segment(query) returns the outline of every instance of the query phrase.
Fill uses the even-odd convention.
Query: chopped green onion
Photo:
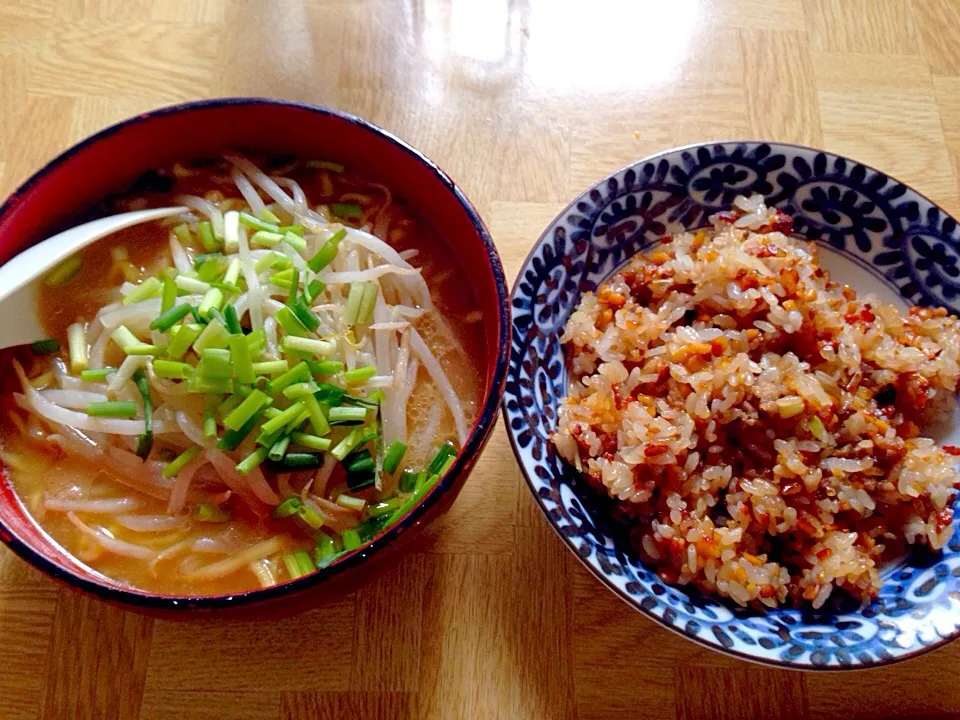
[[[371,324],[373,317],[374,309],[379,292],[379,284],[372,282],[367,282],[365,286],[356,322],[360,324]]]
[[[298,401],[283,411],[278,415],[266,421],[261,427],[261,431],[267,435],[272,434],[280,430],[288,423],[296,419],[304,408],[303,403]]]
[[[92,417],[123,418],[131,418],[136,417],[137,409],[135,403],[131,401],[105,401],[103,402],[90,402],[87,406],[87,414]]]
[[[285,397],[292,399],[299,399],[308,395],[311,395],[317,391],[317,386],[311,382],[301,382],[284,388],[282,392]]]
[[[245,399],[231,412],[224,418],[223,423],[226,427],[232,430],[238,431],[270,401],[269,397],[259,390],[255,390]]]
[[[240,212],[239,217],[239,222],[251,228],[256,230],[276,233],[279,229],[277,225],[262,220],[246,212]]]
[[[331,453],[336,459],[342,462],[346,456],[354,450],[360,443],[363,436],[363,429],[360,427],[355,427],[332,449]]]
[[[282,237],[283,241],[298,252],[301,253],[305,251],[307,246],[304,237],[292,232],[287,232]]]
[[[238,393],[231,395],[221,402],[216,409],[217,414],[221,417],[223,417],[230,413],[242,403],[247,396]]]
[[[313,375],[333,375],[342,372],[344,369],[344,363],[340,361],[312,361],[306,361]]]
[[[347,486],[352,491],[358,491],[375,485],[376,479],[376,474],[372,471],[361,472],[348,474],[347,479]]]
[[[174,307],[178,291],[177,287],[172,276],[167,275],[163,279],[163,285],[161,305],[161,312],[165,313]]]
[[[418,475],[417,471],[406,469],[401,475],[398,486],[400,491],[404,493],[409,493],[414,491],[417,483]]]
[[[359,220],[363,218],[362,208],[358,204],[352,203],[332,203],[330,207],[332,212],[339,217],[347,219]]]
[[[197,271],[197,278],[204,282],[211,283],[217,280],[220,276],[223,270],[223,264],[224,257],[219,253],[212,253],[206,256],[208,259],[200,265]]]
[[[212,309],[219,309],[224,299],[223,292],[216,288],[210,288],[205,294],[198,308],[198,313],[203,317],[209,317]]]
[[[140,340],[127,328],[123,325],[119,325],[110,335],[113,340],[121,349],[125,349],[127,346],[139,344]]]
[[[299,236],[303,237],[306,231],[305,227],[301,225],[291,225],[287,226],[280,226],[277,231],[283,234],[289,233],[293,233]]]
[[[258,217],[261,221],[277,225],[281,222],[280,218],[267,208],[266,207],[261,210]]]
[[[183,223],[173,228],[174,235],[183,245],[188,245],[192,244],[192,235],[187,224]]]
[[[205,502],[201,502],[194,507],[193,514],[194,519],[200,522],[211,523],[218,523],[227,522],[232,519],[232,515],[228,512],[221,509],[211,503]]]
[[[135,287],[122,298],[122,305],[127,305],[149,299],[160,295],[163,287],[162,281],[155,277],[149,277],[139,285]]]
[[[275,375],[286,372],[290,366],[286,360],[275,360],[256,363],[253,363],[253,370],[256,375]]]
[[[224,309],[225,325],[230,333],[236,335],[242,335],[242,329],[236,309],[234,305],[227,305]]]
[[[202,355],[203,351],[208,348],[224,348],[228,345],[230,334],[219,320],[213,319],[206,325],[193,344],[194,351],[199,355]]]
[[[246,384],[250,384],[254,382],[256,377],[250,353],[249,346],[246,339],[243,335],[232,335],[229,340],[229,344],[237,380],[242,383]]]
[[[149,325],[150,329],[162,332],[166,332],[178,322],[190,314],[191,308],[189,304],[184,303],[171,308],[160,315]]]
[[[370,379],[376,375],[376,366],[365,366],[344,372],[344,378],[347,383],[361,383]]]
[[[182,380],[190,377],[193,371],[193,367],[186,363],[171,360],[161,359],[157,359],[153,361],[153,371],[158,377]]]
[[[250,433],[256,425],[263,413],[261,410],[252,417],[238,430],[228,430],[220,439],[217,444],[217,448],[221,450],[231,451],[236,449],[240,444]]]
[[[167,352],[168,345],[157,345],[140,342],[123,347],[124,351],[127,355],[142,356],[146,355],[153,356],[158,356]]]
[[[372,505],[367,508],[367,513],[368,517],[378,517],[392,513],[399,508],[403,501],[398,496]]]
[[[44,281],[47,286],[57,287],[65,285],[77,275],[82,267],[83,261],[81,255],[73,255],[59,262],[46,276]]]
[[[330,426],[326,418],[316,397],[312,395],[307,395],[302,399],[307,409],[313,431],[317,435],[324,436],[330,431]]]
[[[313,450],[321,452],[328,451],[332,444],[331,439],[301,432],[294,432],[291,436],[292,441],[297,445]]]
[[[217,435],[217,424],[213,408],[209,407],[204,410],[202,424],[203,436],[208,439],[215,438]]]
[[[358,498],[345,494],[339,494],[335,501],[340,506],[353,511],[362,512],[367,502],[362,498]]]
[[[292,285],[293,275],[295,268],[290,267],[275,273],[269,277],[269,282],[279,287],[290,290]]]
[[[388,524],[389,518],[386,514],[376,517],[369,517],[364,521],[356,526],[356,528],[363,542],[370,540],[383,531]]]
[[[302,298],[297,297],[294,295],[288,297],[288,305],[295,316],[309,332],[314,332],[320,327],[320,320],[311,310]]]
[[[309,554],[304,550],[297,550],[293,553],[298,562],[301,570],[305,574],[309,574],[315,571],[316,568]]]
[[[232,379],[205,376],[195,372],[188,381],[187,385],[189,392],[202,393],[217,393],[228,394],[234,392],[234,387]]]
[[[165,478],[172,478],[190,462],[197,457],[198,457],[202,450],[199,446],[191,446],[164,467],[161,473]]]
[[[239,258],[234,257],[230,262],[227,270],[224,276],[223,282],[227,284],[234,285],[239,281],[241,269]]]
[[[191,313],[193,317],[196,324],[205,325],[207,324],[207,319],[202,318],[198,312],[196,307],[191,306]]]
[[[99,369],[91,369],[83,370],[80,374],[81,380],[85,382],[95,382],[104,380],[107,376],[116,372],[116,368],[110,367],[106,367]]]
[[[313,530],[318,530],[324,526],[324,519],[309,505],[304,502],[298,511],[299,518]]]
[[[206,379],[228,379],[233,377],[233,367],[231,357],[229,350],[217,348],[206,348],[203,352],[200,361],[197,366],[197,374]]]
[[[284,306],[277,310],[273,316],[284,331],[289,335],[301,337],[307,335],[307,329],[303,324],[293,313],[289,307]]]
[[[284,554],[282,558],[290,578],[294,580],[314,572],[315,568],[307,552],[300,550],[293,553]]]
[[[242,475],[247,475],[264,461],[268,455],[269,449],[264,447],[259,447],[235,466],[236,471]]]
[[[307,263],[310,270],[314,272],[319,272],[333,261],[337,254],[339,243],[345,238],[347,233],[346,229],[341,228],[328,239],[327,241]]]
[[[282,265],[283,269],[291,266],[291,261],[283,254],[276,252],[270,252],[260,258],[254,266],[254,271],[258,274],[274,267],[278,267]]]
[[[319,468],[323,463],[323,456],[319,454],[305,453],[293,453],[287,452],[281,463],[284,468],[298,470]]]
[[[276,232],[266,231],[261,230],[254,233],[250,239],[250,244],[268,248],[273,247],[282,240],[284,236]]]
[[[283,338],[281,342],[281,346],[284,351],[290,350],[302,352],[320,356],[324,356],[329,354],[335,350],[335,346],[332,342],[288,335]],[[309,374],[309,369],[305,364],[304,366]]]
[[[335,557],[337,551],[335,542],[332,537],[324,533],[320,533],[317,539],[317,545],[315,553],[316,564],[318,568],[323,568],[330,564]]]
[[[193,258],[194,271],[198,271],[210,261],[217,261],[217,265],[224,257],[223,253],[217,252],[209,252],[207,253],[197,253]]]
[[[73,323],[67,328],[68,346],[71,373],[78,374],[84,370],[88,364],[88,358],[86,334],[83,324],[79,323]]]
[[[141,395],[144,405],[144,431],[138,438],[138,443],[136,449],[137,456],[145,460],[149,455],[153,445],[153,409],[152,400],[146,375],[142,368],[138,368],[133,375],[133,381]]]
[[[171,338],[167,350],[167,355],[172,358],[178,360],[182,358],[201,334],[204,326],[193,324],[183,324],[172,328],[171,333]]]
[[[294,267],[291,270],[291,279],[289,285],[290,291],[285,304],[292,310],[294,304],[298,298],[300,279],[300,272],[298,268]]]
[[[355,529],[347,529],[342,534],[342,539],[345,551],[351,551],[359,548],[362,543],[358,533]]]
[[[375,463],[369,450],[363,449],[355,453],[345,459],[344,464],[349,473],[364,473],[375,469]]]
[[[355,422],[361,423],[366,419],[367,409],[362,407],[331,407],[328,413],[328,419],[332,422],[338,421]]]
[[[350,286],[347,300],[345,306],[343,320],[348,325],[352,325],[356,324],[366,285],[361,282],[353,282]]]
[[[383,464],[383,470],[388,474],[393,474],[400,464],[407,449],[407,445],[399,440],[394,440],[387,451]]]
[[[442,445],[426,470],[431,474],[436,474],[440,472],[449,457],[454,457],[457,453],[457,449],[449,440]]]
[[[209,252],[217,250],[219,245],[214,235],[212,224],[208,221],[202,221],[198,223],[198,233],[203,247]]]
[[[259,356],[265,348],[266,342],[266,335],[263,328],[259,328],[247,334],[246,337],[252,358]]]
[[[205,293],[210,287],[209,283],[181,274],[174,279],[175,285],[180,289],[190,293],[197,294]]]
[[[289,497],[276,506],[273,512],[273,517],[278,520],[287,518],[297,514],[302,506],[302,502],[297,497]]]
[[[304,289],[304,297],[307,303],[312,303],[325,288],[325,284],[317,279],[313,279],[306,283]]]
[[[269,459],[275,461],[280,461],[284,456],[290,443],[290,436],[283,436],[275,442],[270,448],[268,454]]]
[[[234,293],[238,294],[242,292],[241,288],[239,286],[232,284],[228,284],[220,282],[211,282],[211,287],[215,289],[219,290],[224,293]]]
[[[340,405],[347,394],[345,389],[339,387],[328,383],[318,383],[318,389],[315,396],[318,401],[332,407]]]
[[[304,382],[310,380],[310,374],[309,369],[305,362],[301,362],[296,365],[274,379],[269,383],[268,388],[271,393],[276,393],[293,384],[299,382]]]

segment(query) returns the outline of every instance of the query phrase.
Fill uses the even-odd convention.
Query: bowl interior
[[[508,435],[531,489],[552,525],[593,573],[628,603],[672,629],[713,648],[758,661],[794,667],[839,669],[884,664],[935,647],[960,633],[960,521],[954,520],[954,535],[941,554],[918,552],[884,569],[881,596],[865,609],[837,600],[818,611],[780,609],[761,614],[664,583],[633,554],[623,533],[608,521],[609,503],[588,488],[554,451],[548,437],[554,431],[560,399],[566,394],[567,377],[559,335],[584,291],[592,290],[631,256],[666,233],[702,227],[710,214],[729,208],[736,195],[764,194],[768,203],[794,216],[796,231],[822,244],[824,263],[842,281],[902,303],[945,306],[957,313],[960,234],[956,221],[924,197],[882,173],[848,159],[806,148],[768,143],[730,142],[687,147],[662,153],[624,168],[585,192],[554,220],[524,262],[511,297],[514,330],[504,404]],[[938,432],[940,441],[960,438],[960,423],[948,424]]]
[[[175,598],[132,590],[90,570],[67,554],[40,530],[20,504],[8,483],[0,481],[0,539],[42,569],[94,592],[109,591],[107,597],[142,604],[141,598],[154,598],[156,606],[174,610],[180,607],[220,607],[276,596],[314,585],[330,575],[350,568],[410,527],[421,524],[425,512],[436,504],[440,495],[460,482],[487,437],[495,418],[506,365],[507,329],[506,287],[500,262],[483,222],[453,182],[424,156],[393,136],[360,119],[318,107],[258,99],[224,99],[167,108],[138,116],[105,130],[70,149],[33,176],[0,207],[0,263],[56,231],[82,211],[110,194],[126,190],[143,172],[184,159],[207,157],[229,150],[323,158],[342,163],[389,186],[427,220],[448,243],[469,280],[484,315],[485,353],[475,359],[476,373],[483,379],[484,391],[476,422],[454,467],[412,514],[367,546],[318,573],[265,591],[252,591],[245,597],[188,598],[177,604]]]

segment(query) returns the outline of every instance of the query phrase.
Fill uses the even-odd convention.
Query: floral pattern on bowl
[[[960,313],[960,229],[956,220],[918,193],[881,172],[840,156],[804,147],[762,142],[721,142],[671,150],[634,163],[588,189],[553,221],[524,262],[511,295],[513,319],[510,363],[503,405],[509,438],[529,486],[548,519],[573,552],[605,584],[630,605],[669,628],[718,650],[763,663],[806,669],[866,668],[905,659],[960,636],[960,521],[954,520],[954,535],[940,554],[919,550],[880,572],[883,584],[879,597],[866,608],[834,596],[821,610],[782,609],[761,613],[700,594],[696,589],[666,585],[634,555],[622,530],[609,521],[608,501],[587,487],[555,452],[549,441],[568,382],[559,335],[584,292],[593,290],[624,261],[665,234],[703,226],[711,214],[729,208],[736,195],[764,194],[768,203],[793,216],[795,231],[833,250],[828,268],[856,274],[855,288],[920,305],[939,305]]]

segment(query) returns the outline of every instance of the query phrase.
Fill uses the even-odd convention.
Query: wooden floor
[[[109,123],[160,105],[210,96],[264,95],[318,102],[360,114],[426,151],[462,185],[490,226],[511,279],[534,238],[567,200],[607,173],[650,152],[705,139],[761,138],[810,144],[846,154],[891,173],[956,213],[960,212],[960,0],[590,0],[381,0],[0,0],[0,186],[4,195],[53,154]],[[0,549],[0,718],[302,719],[312,718],[803,718],[934,717],[960,714],[960,643],[892,668],[845,674],[805,674],[761,668],[702,649],[630,611],[588,574],[554,536],[522,481],[500,427],[453,510],[428,532],[405,562],[372,586],[294,619],[241,623],[152,621],[73,595]]]

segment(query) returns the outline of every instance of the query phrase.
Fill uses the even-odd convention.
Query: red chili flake
[[[956,456],[960,456],[960,447],[949,445],[944,445],[943,450],[948,454]]]
[[[623,399],[620,392],[620,383],[614,383],[611,387],[614,400],[616,407],[618,410],[622,409],[623,403]]]
[[[815,535],[817,532],[816,527],[805,518],[801,517],[797,521],[798,528],[802,530],[809,535]]]
[[[817,559],[823,560],[830,556],[832,552],[830,548],[824,548],[816,553]]]
[[[780,232],[786,235],[791,235],[793,231],[793,218],[789,215],[778,210],[775,218],[770,229],[775,232]]]
[[[664,234],[660,239],[661,244],[668,244],[673,241],[673,235],[668,233]]]
[[[759,597],[764,598],[770,598],[775,597],[776,593],[776,589],[771,585],[765,585],[760,589],[759,593]]]
[[[647,457],[653,457],[661,455],[667,453],[669,450],[668,446],[664,445],[648,445],[644,450],[644,455]]]
[[[864,321],[869,322],[873,322],[876,317],[869,309],[868,307],[861,311],[860,316]]]
[[[719,212],[715,217],[716,220],[720,222],[731,223],[736,222],[737,216],[732,213],[728,212]]]

